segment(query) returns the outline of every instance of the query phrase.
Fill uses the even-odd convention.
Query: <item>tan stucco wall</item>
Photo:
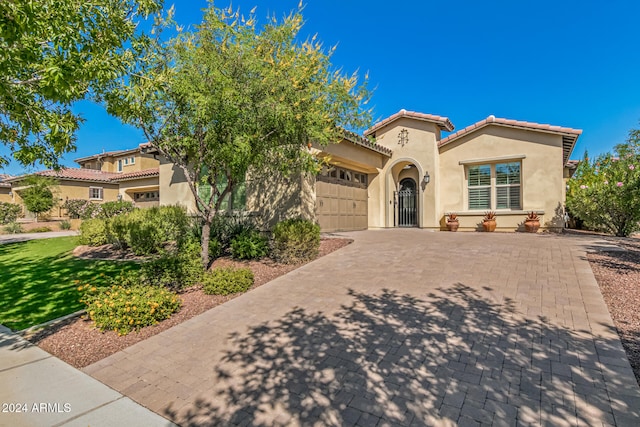
[[[322,151],[321,157],[326,157],[330,163],[362,172],[372,173],[383,166],[386,156],[368,149],[354,144],[348,141],[343,141],[338,144],[330,144],[323,147],[313,146]]]
[[[62,207],[66,200],[71,199],[80,199],[89,200],[89,187],[99,187],[103,188],[103,200],[91,200],[96,203],[102,203],[117,200],[118,190],[118,184],[100,183],[94,183],[78,181],[59,180],[59,184],[52,188],[56,205],[48,214],[54,217],[62,217],[66,216],[66,212]],[[14,187],[14,202],[21,205],[25,211],[23,202],[20,196],[20,187],[18,182]]]
[[[13,202],[13,199],[12,196],[8,194],[11,193],[11,187],[0,187],[0,202],[9,202],[7,203]]]
[[[301,218],[316,221],[315,208],[315,177],[308,174],[293,175],[287,178],[277,173],[272,173],[259,178],[251,177],[246,181],[247,195],[247,211],[254,212],[259,227],[264,230],[270,229],[279,221],[292,218]]]
[[[404,172],[403,167],[410,164],[415,166],[412,172],[418,186],[418,203],[419,209],[418,226],[425,228],[434,228],[438,226],[439,201],[439,190],[437,186],[432,184],[436,178],[439,162],[437,144],[440,138],[440,129],[433,123],[402,118],[376,131],[376,143],[393,150],[393,155],[379,170],[379,176],[370,182],[369,212],[373,213],[369,223],[370,228],[394,227],[394,191],[398,191],[398,186]],[[399,142],[398,136],[402,129],[406,129],[408,133],[408,142],[402,146]],[[422,182],[422,178],[428,170],[433,182],[425,186]]]
[[[442,147],[440,151],[440,168],[437,183],[440,189],[441,199],[441,208],[439,212],[440,225],[444,225],[443,218],[447,212],[457,212],[460,216],[460,230],[475,230],[480,226],[484,212],[468,211],[466,169],[460,162],[476,162],[478,164],[509,162],[509,157],[521,162],[521,186],[522,210],[512,212],[498,210],[498,230],[513,231],[521,229],[526,211],[544,212],[540,224],[545,228],[562,227],[562,212],[564,201],[564,186],[562,156],[562,137],[558,135],[496,126],[488,126],[460,139]],[[491,196],[495,203],[495,193]]]
[[[99,169],[105,172],[118,172],[117,167],[118,160],[127,158],[134,157],[134,164],[123,165],[122,173],[136,172],[137,171],[158,167],[159,161],[150,154],[143,154],[139,152],[137,153],[130,153],[126,155],[100,157],[100,159],[94,159],[83,162],[79,162],[80,166],[92,169]]]
[[[148,178],[145,178],[133,180],[121,181],[119,183],[119,193],[122,197],[123,200],[129,201],[133,201],[133,197],[135,192],[144,191],[154,191],[159,189],[159,177],[152,177]]]
[[[159,202],[160,206],[167,205],[177,205],[185,207],[190,215],[197,212],[195,200],[187,182],[183,171],[177,166],[164,159],[160,161],[159,172],[159,189],[160,187]]]

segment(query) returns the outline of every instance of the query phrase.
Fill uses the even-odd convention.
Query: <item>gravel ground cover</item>
[[[625,250],[619,251],[606,251],[588,254],[588,259],[611,315],[637,380],[640,385],[640,238],[622,238],[606,237],[604,238]]]
[[[183,301],[180,311],[167,320],[121,337],[112,331],[102,332],[94,327],[93,322],[84,316],[74,318],[25,337],[46,351],[77,368],[85,367],[123,349],[172,327],[231,299],[239,295],[222,296],[206,295],[198,286],[186,290],[180,295]],[[302,264],[292,265],[280,264],[268,259],[257,261],[237,261],[227,258],[222,258],[215,261],[213,266],[240,266],[249,267],[254,273],[254,288],[262,285],[301,266]],[[351,243],[350,239],[334,238],[322,238],[318,258],[326,255]],[[102,259],[109,258],[109,253],[104,246],[95,250],[93,257]],[[73,253],[84,258],[92,258],[91,249],[81,248]],[[122,254],[113,254],[117,259],[123,259]]]

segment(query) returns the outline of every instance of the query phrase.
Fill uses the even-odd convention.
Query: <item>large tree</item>
[[[14,158],[24,165],[40,162],[48,167],[57,166],[60,155],[75,149],[74,134],[82,120],[71,111],[72,102],[86,98],[92,92],[99,93],[107,82],[123,74],[132,58],[127,48],[130,43],[137,44],[145,40],[136,36],[136,18],[160,11],[162,0],[94,0],[88,1],[66,0],[2,0],[0,4],[0,104],[0,141],[8,147]],[[0,167],[8,163],[8,156],[0,156]]]
[[[202,223],[202,261],[205,266],[209,263],[208,242],[211,222],[234,187],[245,179],[248,171],[254,176],[270,168],[277,168],[282,174],[312,170],[318,165],[306,146],[312,141],[321,144],[337,142],[341,139],[341,127],[360,128],[368,124],[369,112],[362,108],[369,94],[364,85],[359,85],[356,75],[347,76],[332,67],[330,60],[332,50],[325,52],[315,37],[300,43],[297,38],[302,25],[301,11],[292,13],[281,21],[271,17],[263,27],[256,28],[255,8],[246,18],[233,9],[218,10],[212,4],[205,12],[203,22],[193,31],[182,33],[169,42],[141,53],[138,67],[120,89],[114,89],[107,98],[110,112],[141,128],[152,145],[165,157],[182,169],[197,205]],[[210,188],[206,196],[197,190],[203,186]]]
[[[626,143],[615,146],[615,154],[607,153],[590,160],[586,152],[569,184],[569,189],[567,195],[567,208],[571,214],[584,221],[588,228],[607,232],[619,236],[627,236],[640,229],[640,130],[632,130]]]

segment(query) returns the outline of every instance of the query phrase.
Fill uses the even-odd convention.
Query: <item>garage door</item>
[[[367,189],[347,183],[331,182],[333,180],[322,177],[318,177],[316,184],[316,213],[317,219],[322,231],[344,231],[363,230],[368,228],[368,212]]]

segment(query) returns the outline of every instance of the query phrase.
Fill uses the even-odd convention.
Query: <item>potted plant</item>
[[[449,213],[448,215],[447,213],[446,223],[448,230],[453,232],[457,231],[457,230],[459,226],[459,221],[457,217],[457,214],[453,213]]]
[[[532,233],[536,233],[538,230],[540,226],[539,216],[533,211],[532,211],[527,214],[524,225],[526,231]]]
[[[486,212],[482,223],[484,231],[491,232],[495,231],[496,227],[496,215],[495,211],[488,211],[490,212]]]

